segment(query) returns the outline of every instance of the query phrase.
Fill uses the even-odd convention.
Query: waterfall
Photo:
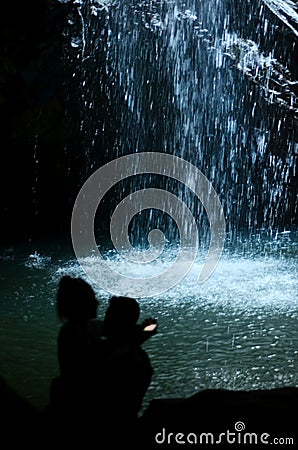
[[[79,79],[81,96],[81,129],[86,157],[86,174],[91,174],[98,166],[98,151],[109,161],[127,154],[142,152],[162,152],[180,157],[196,166],[211,182],[223,206],[227,224],[227,231],[233,235],[243,231],[253,233],[260,229],[270,233],[274,230],[282,231],[295,225],[297,213],[297,196],[295,184],[297,161],[297,95],[298,83],[295,71],[294,55],[297,50],[297,6],[290,0],[265,0],[249,1],[225,0],[147,1],[77,0],[70,6],[69,25],[66,35],[71,49],[67,54]],[[158,182],[167,189],[175,191],[194,213],[204,232],[206,219],[204,211],[184,186],[165,179]],[[120,186],[119,195],[152,185],[158,181],[154,175],[130,180]],[[146,211],[145,223],[156,213]],[[139,241],[142,234],[136,226]]]

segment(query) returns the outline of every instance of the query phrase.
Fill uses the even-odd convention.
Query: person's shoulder
[[[82,333],[81,331],[81,327],[74,321],[69,320],[62,325],[60,329],[58,338],[61,340],[62,339],[75,339],[76,337],[80,337]]]
[[[76,322],[72,320],[67,320],[69,321],[64,322],[60,328],[60,333],[64,333],[71,332],[74,330],[76,330],[77,326]]]
[[[67,321],[63,323],[60,328],[59,332],[59,336],[61,336],[68,332],[71,328],[71,323],[70,325],[69,321]]]
[[[89,321],[88,319],[87,329],[89,334],[95,338],[98,339],[102,337],[103,335],[103,321],[98,319],[90,319]]]

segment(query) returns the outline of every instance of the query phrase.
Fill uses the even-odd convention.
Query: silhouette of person
[[[91,358],[95,349],[93,339],[97,334],[93,334],[92,339],[89,330],[93,322],[98,324],[98,328],[101,329],[101,321],[96,321],[97,315],[97,310],[99,303],[91,286],[81,278],[72,278],[69,276],[64,276],[59,283],[57,295],[57,310],[60,320],[65,322],[60,330],[58,338],[58,358],[61,376],[70,377],[76,376],[81,378],[89,375],[94,363]],[[101,336],[100,330],[97,338]]]
[[[149,337],[156,333],[157,324],[156,320],[149,318],[140,325],[137,324],[140,314],[140,308],[138,303],[135,299],[127,297],[119,297],[113,296],[110,299],[103,323],[103,333],[106,339],[107,347],[107,352],[105,368],[105,391],[106,395],[105,402],[107,415],[112,416],[114,420],[118,420],[118,425],[122,425],[133,424],[136,420],[147,390],[150,384],[153,372],[149,357],[141,345]]]
[[[50,400],[49,413],[68,442],[72,437],[75,443],[78,439],[85,440],[86,431],[94,430],[97,419],[98,402],[100,401],[100,394],[98,386],[100,385],[100,375],[99,366],[101,357],[100,350],[102,323],[97,318],[97,310],[99,303],[91,286],[81,278],[75,278],[68,276],[63,276],[60,280],[57,291],[56,304],[58,316],[63,323],[60,329],[58,337],[58,360],[60,371],[60,375],[52,380],[50,391]]]
[[[58,360],[61,374],[52,381],[50,391],[50,414],[54,415],[56,427],[64,436],[68,443],[71,438],[74,443],[86,441],[86,437],[91,440],[101,425],[101,436],[106,448],[115,427],[123,433],[132,429],[128,427],[134,424],[144,396],[149,386],[153,372],[148,355],[140,346],[144,341],[156,333],[157,323],[153,318],[146,319],[141,325],[137,324],[140,313],[139,305],[135,299],[123,297],[111,297],[103,322],[97,319],[98,302],[91,286],[83,279],[63,276],[59,282],[56,301],[58,317],[64,322],[60,329],[58,337]],[[116,444],[113,438],[111,445]]]

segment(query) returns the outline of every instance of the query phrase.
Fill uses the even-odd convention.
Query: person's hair
[[[60,320],[79,319],[87,319],[92,316],[91,310],[94,311],[94,305],[96,301],[95,294],[91,286],[86,281],[81,278],[74,278],[65,274],[60,280],[58,287],[56,301],[57,314]]]
[[[109,301],[109,313],[113,316],[113,320],[122,322],[123,320],[127,323],[131,324],[135,324],[138,320],[140,315],[140,308],[138,302],[133,298],[121,296],[112,296]]]
[[[106,336],[111,337],[115,337],[121,335],[125,338],[125,336],[129,336],[134,330],[140,315],[140,307],[137,301],[133,298],[121,296],[112,296],[109,301],[109,305],[106,311],[104,322],[104,332]]]

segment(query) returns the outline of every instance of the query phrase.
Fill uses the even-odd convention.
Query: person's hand
[[[148,338],[149,337],[157,333],[157,320],[151,317],[146,319],[142,322],[141,326],[146,335],[148,334]]]

